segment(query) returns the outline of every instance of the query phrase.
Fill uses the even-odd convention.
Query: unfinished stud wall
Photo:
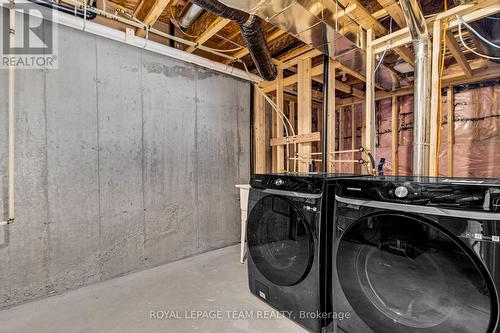
[[[172,261],[198,253],[238,242],[240,227],[238,192],[234,185],[249,182],[249,132],[250,84],[243,81],[120,43],[60,26],[59,31],[59,70],[17,70],[16,75],[16,222],[0,229],[0,308]],[[7,201],[7,71],[0,71],[0,214],[6,215]]]

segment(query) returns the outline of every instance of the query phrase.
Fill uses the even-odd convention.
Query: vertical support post
[[[333,160],[335,160],[336,140],[336,96],[335,92],[336,88],[336,63],[330,58],[328,69],[328,82],[327,86],[328,96],[328,111],[327,109],[328,114],[326,122],[328,122],[327,127],[327,151],[328,160],[327,172],[335,172],[336,169]]]
[[[340,107],[342,108],[339,108],[339,151],[345,150],[344,149],[344,133],[345,129],[344,122],[344,108]],[[340,161],[344,160],[343,159],[343,153],[340,153],[335,155],[335,157]],[[343,162],[339,162],[339,168],[340,172],[343,172],[344,168],[344,164]]]
[[[265,99],[263,95],[258,91],[258,87],[254,91],[254,133],[253,138],[254,136],[255,168],[254,166],[255,173],[266,173],[267,158],[266,135],[266,126],[265,103]]]
[[[356,122],[355,111],[355,107],[356,106],[352,105],[350,106],[351,110],[351,147],[352,153],[351,151],[352,168],[352,173],[355,173],[355,169],[356,163],[354,162],[355,158],[355,154],[354,150],[356,149]]]
[[[298,134],[308,134],[312,132],[312,88],[311,65],[311,60],[309,57],[308,59],[300,60],[298,64]],[[299,156],[300,160],[299,165],[299,172],[308,172],[308,168],[311,158],[312,146],[311,142],[298,144]]]
[[[279,121],[277,113],[274,109],[271,109],[271,138],[273,138],[277,137],[277,128]],[[277,147],[279,146],[271,146],[271,170],[274,174],[278,172],[277,165]],[[276,102],[276,97],[274,96],[273,95],[272,99],[275,104]]]
[[[399,144],[399,102],[398,97],[394,96],[392,98],[392,133],[391,131],[392,137],[392,175],[399,175],[399,150],[398,152]]]
[[[323,55],[323,94],[322,117],[321,137],[322,141],[322,172],[326,172],[328,169],[328,155],[329,157],[328,148],[328,122],[329,98],[330,98],[329,94],[330,92],[328,87],[329,85],[329,75],[330,59],[328,55]],[[335,99],[335,95],[333,95],[332,99]]]
[[[372,42],[374,38],[374,34],[373,29],[367,29],[367,53],[366,76],[366,100],[365,109],[366,107],[365,116],[365,133],[364,138],[365,142],[364,147],[369,150],[375,156],[374,128],[375,102],[375,92],[373,78],[374,80],[375,54],[372,46]]]
[[[454,93],[453,88],[451,85],[447,90],[447,150],[448,154],[447,163],[447,173],[449,177],[454,177],[454,170],[453,166],[454,162],[454,153],[455,133],[454,126],[455,128],[454,121]]]
[[[438,132],[440,129],[441,123],[441,119],[439,119],[440,97],[441,92],[440,85],[439,70],[441,61],[441,42],[442,38],[441,27],[441,21],[438,20],[433,23],[432,60],[431,83],[431,95],[430,118],[430,130],[429,169],[429,176],[438,176],[438,172],[437,157],[439,153],[437,150],[438,142]]]
[[[283,71],[280,66],[278,69],[278,76],[276,80],[276,103],[279,110],[284,118],[284,96],[283,75]],[[284,154],[284,145],[280,145],[276,147],[276,164],[277,172],[281,172],[285,169]],[[284,126],[283,121],[281,117],[277,117],[276,130],[276,137],[281,139],[284,135]]]
[[[295,120],[296,116],[296,103],[290,100],[289,105],[289,120],[291,124],[294,129],[296,128],[296,124]],[[290,160],[290,158],[287,162],[288,170],[292,172],[296,172],[295,167],[295,160]],[[294,144],[291,144],[287,147],[290,149],[290,153],[287,155],[290,157],[295,158],[296,153]]]

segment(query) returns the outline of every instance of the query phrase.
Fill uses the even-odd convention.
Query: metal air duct
[[[425,19],[417,0],[401,0],[400,3],[412,37],[415,54],[414,108],[413,135],[413,174],[417,176],[423,176],[428,175],[429,167],[429,149],[430,139],[428,134],[428,130],[430,125],[430,99],[431,91],[430,86],[431,82],[430,49],[430,39],[426,24]]]

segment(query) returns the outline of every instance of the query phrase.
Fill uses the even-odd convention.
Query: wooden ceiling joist
[[[211,38],[232,21],[221,17],[217,17],[210,25],[195,41],[196,43],[201,45],[207,41]],[[190,46],[185,49],[186,53],[187,52],[193,53],[196,49],[194,46]]]
[[[157,21],[161,14],[171,1],[172,0],[141,0],[137,7],[134,11],[134,16],[145,24],[151,26]],[[137,36],[144,37],[147,31],[141,29],[136,32]]]
[[[389,15],[393,18],[394,22],[396,22],[399,27],[403,28],[407,26],[403,11],[397,1],[393,0],[377,0],[380,5],[384,8]]]
[[[447,30],[446,33],[446,42],[447,48],[448,48],[460,67],[461,67],[467,78],[471,78],[472,76],[472,70],[467,60],[455,38],[453,33],[449,30]]]

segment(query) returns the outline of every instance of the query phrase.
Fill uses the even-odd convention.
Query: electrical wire
[[[383,52],[373,72],[372,77],[372,82],[375,82],[375,77],[377,72],[380,67],[389,48],[391,44],[390,40],[385,47]],[[376,141],[377,137],[376,114],[376,110],[373,110],[373,120],[372,118],[373,124],[373,143],[374,151],[372,152],[375,159],[376,161]],[[389,34],[392,33],[392,27],[393,19],[391,16],[389,26]]]
[[[289,119],[279,107],[274,102],[258,85],[258,84],[251,79],[251,75],[245,62],[241,60],[238,61],[242,63],[250,81],[254,84],[255,88],[265,99],[269,103],[280,119],[284,127],[285,131],[285,135],[288,137],[290,136],[288,131],[287,124],[289,127],[293,137],[294,136],[297,135]],[[294,143],[294,151],[296,155],[298,152],[297,147],[297,143]],[[298,160],[294,160],[295,171],[297,169],[297,164]],[[287,143],[287,153],[289,154],[290,150],[289,147],[289,143]],[[290,159],[290,157],[287,158]]]
[[[467,27],[467,29],[476,35],[476,36],[489,45],[495,48],[496,48],[500,49],[500,45],[495,44],[490,41],[484,37],[474,29],[461,17],[457,15],[456,16],[460,23]]]
[[[460,21],[459,22],[459,35],[461,42],[466,49],[475,54],[481,57],[492,60],[500,60],[500,57],[494,57],[483,54],[480,53],[470,48],[464,41],[462,33],[462,25]]]

